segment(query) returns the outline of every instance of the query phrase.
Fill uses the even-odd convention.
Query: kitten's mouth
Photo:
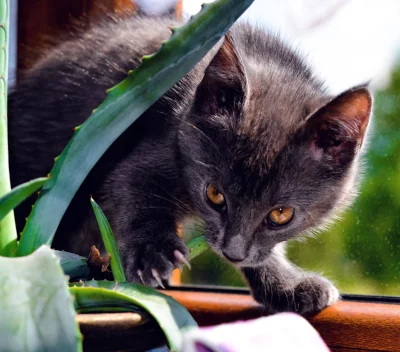
[[[225,253],[222,249],[222,253],[225,258],[229,260],[232,264],[239,265],[245,261],[246,257],[232,256],[232,254],[229,254]]]

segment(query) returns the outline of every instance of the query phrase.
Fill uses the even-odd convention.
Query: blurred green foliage
[[[400,130],[400,65],[394,70],[390,85],[385,89],[375,93],[373,122],[371,128],[368,148],[366,152],[364,176],[359,196],[354,204],[333,227],[315,238],[311,238],[304,242],[291,242],[288,248],[288,255],[293,262],[305,269],[321,273],[332,280],[343,293],[351,293],[381,295],[400,295]],[[235,269],[213,254],[207,253],[194,261],[192,272],[184,272],[183,282],[188,283],[239,286],[244,284],[240,274]]]

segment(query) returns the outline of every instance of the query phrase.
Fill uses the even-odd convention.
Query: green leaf
[[[61,267],[65,275],[68,275],[70,281],[82,279],[87,279],[90,273],[90,270],[86,258],[73,253],[68,252],[64,251],[52,250],[55,254],[60,260]]]
[[[8,160],[8,141],[7,118],[7,94],[8,72],[8,53],[9,31],[9,21],[10,5],[9,0],[0,0],[0,87],[0,198],[11,191],[11,187]],[[17,234],[13,212],[12,211],[0,221],[0,255],[14,256],[17,244]]]
[[[0,220],[2,220],[11,210],[15,208],[26,199],[41,187],[42,187],[44,183],[49,179],[47,178],[40,178],[33,180],[20,185],[11,190],[8,194],[0,198]]]
[[[142,64],[137,70],[130,72],[127,78],[109,91],[106,100],[95,110],[90,118],[81,126],[77,127],[73,137],[62,153],[57,159],[51,173],[50,179],[46,182],[23,232],[17,254],[22,255],[27,255],[43,244],[50,244],[63,215],[77,190],[92,168],[108,148],[130,125],[174,84],[194,67],[219,40],[240,15],[250,6],[253,0],[220,0],[203,6],[203,10],[180,28],[174,28],[172,37],[166,42],[156,54],[143,58]]]
[[[75,307],[78,312],[87,313],[87,312],[122,311],[132,310],[137,312],[137,307],[141,307],[153,316],[164,333],[171,351],[179,351],[181,344],[181,336],[184,331],[191,328],[197,327],[197,324],[185,308],[172,298],[153,289],[136,284],[118,283],[107,281],[90,281],[83,285],[72,287],[69,289],[75,298]]]
[[[17,247],[17,239],[12,233],[14,232],[6,232],[10,230],[10,226],[3,227],[1,221],[11,214],[13,223],[14,221],[14,216],[12,210],[16,207],[41,187],[49,178],[39,178],[20,185],[11,190],[11,191],[2,197],[0,197],[0,229],[4,229],[4,231],[0,231],[0,255],[8,256],[9,257],[13,257],[16,255]],[[15,224],[12,225],[15,227]]]
[[[209,248],[208,244],[204,235],[202,235],[194,238],[190,240],[187,244],[188,250],[189,248],[189,253],[188,260],[190,261],[194,259],[196,257],[200,255],[209,249]]]
[[[105,247],[107,253],[111,255],[110,259],[112,272],[114,279],[118,282],[127,282],[124,271],[117,244],[113,233],[110,225],[106,217],[101,209],[97,203],[91,197],[91,203],[99,226],[101,234]]]
[[[68,285],[57,258],[48,246],[43,246],[31,255],[20,258],[12,258],[0,257],[0,351],[81,351],[81,336],[75,318],[75,313],[71,296],[68,291]]]

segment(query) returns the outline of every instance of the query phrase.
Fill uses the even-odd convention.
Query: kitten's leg
[[[158,286],[162,286],[162,283],[169,279],[173,270],[178,267],[185,261],[188,251],[182,239],[177,235],[176,222],[173,216],[172,211],[168,209],[166,204],[155,203],[148,208],[138,206],[138,204],[126,204],[122,199],[123,208],[116,212],[117,216],[113,220],[113,226],[116,236],[126,275],[129,282],[135,282],[154,287]]]
[[[285,257],[283,248],[283,244],[278,244],[273,250],[267,262],[263,266],[251,268],[243,268],[242,270],[250,285],[254,298],[261,303],[272,313],[286,311],[292,311],[300,314],[315,313],[332,304],[339,299],[339,291],[326,279],[316,274],[303,271],[288,261]]]

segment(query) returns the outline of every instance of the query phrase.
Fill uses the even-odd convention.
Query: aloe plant
[[[7,94],[8,72],[8,62],[9,22],[10,4],[8,0],[0,0],[0,47],[1,51],[0,60],[0,177],[0,197],[6,195],[11,189],[9,172],[8,167],[8,143],[7,120]],[[17,235],[13,213],[12,211],[0,221],[0,255],[11,255],[15,252],[17,241]]]
[[[179,351],[181,343],[181,336],[183,332],[190,328],[197,327],[197,323],[193,319],[186,309],[172,298],[153,289],[134,284],[127,284],[119,252],[114,235],[108,221],[101,209],[95,201],[91,198],[91,203],[95,214],[107,253],[111,256],[111,267],[114,278],[117,282],[105,281],[92,281],[76,284],[71,286],[70,291],[74,297],[75,307],[78,312],[86,313],[91,312],[99,312],[138,311],[138,308],[147,311],[158,323],[165,335],[168,344],[171,351]]]
[[[130,72],[127,78],[109,91],[106,99],[83,125],[77,127],[73,137],[60,156],[56,160],[48,179],[37,179],[10,192],[7,150],[6,104],[7,58],[0,55],[0,115],[0,214],[4,217],[0,222],[0,255],[12,257],[15,252],[24,258],[0,258],[0,287],[7,288],[7,292],[3,292],[0,304],[0,349],[13,350],[45,350],[54,345],[55,341],[60,341],[64,350],[81,350],[81,340],[76,325],[60,264],[49,248],[61,218],[80,185],[91,169],[110,145],[149,107],[196,64],[218,41],[238,17],[249,7],[253,0],[219,0],[214,3],[203,6],[202,11],[182,27],[172,29],[173,34],[156,54],[144,57],[142,64],[137,70]],[[170,298],[151,289],[125,283],[91,281],[88,287],[70,287],[70,293],[75,296],[75,308],[80,312],[109,310],[113,311],[145,309],[152,314],[165,333],[170,348],[174,351],[179,351],[182,331],[196,325],[186,309]],[[28,219],[19,244],[17,240],[13,214],[9,211],[44,183],[43,189]],[[112,268],[120,282],[125,280],[119,255],[108,223],[98,206],[92,202],[107,248],[113,257]],[[8,0],[0,0],[0,41],[5,49],[7,44]],[[190,245],[192,258],[206,249],[204,238],[198,238]],[[47,286],[48,280],[57,283],[57,295],[44,297],[40,294]],[[21,299],[33,291],[39,293],[27,304]],[[17,318],[12,317],[13,303],[18,302],[19,314]],[[53,305],[49,311],[36,310],[50,301]],[[30,330],[18,329],[27,326],[26,314],[35,318],[30,321]],[[43,336],[46,327],[55,331],[53,336]],[[39,328],[37,317],[46,317],[45,323]],[[17,275],[12,268],[14,263],[20,265]],[[45,257],[46,265],[40,262]],[[13,340],[7,339],[10,332]],[[32,336],[33,344],[28,344]],[[73,171],[74,177],[69,177]]]
[[[82,285],[82,284],[70,288],[71,293],[75,296],[75,306],[78,312],[87,312],[116,311],[128,311],[132,309],[137,312],[137,307],[142,308],[152,315],[157,322],[164,333],[169,347],[171,351],[179,351],[181,345],[182,333],[191,328],[197,327],[197,324],[185,308],[172,298],[153,289],[139,285],[120,283],[120,284],[108,281],[90,281]]]

